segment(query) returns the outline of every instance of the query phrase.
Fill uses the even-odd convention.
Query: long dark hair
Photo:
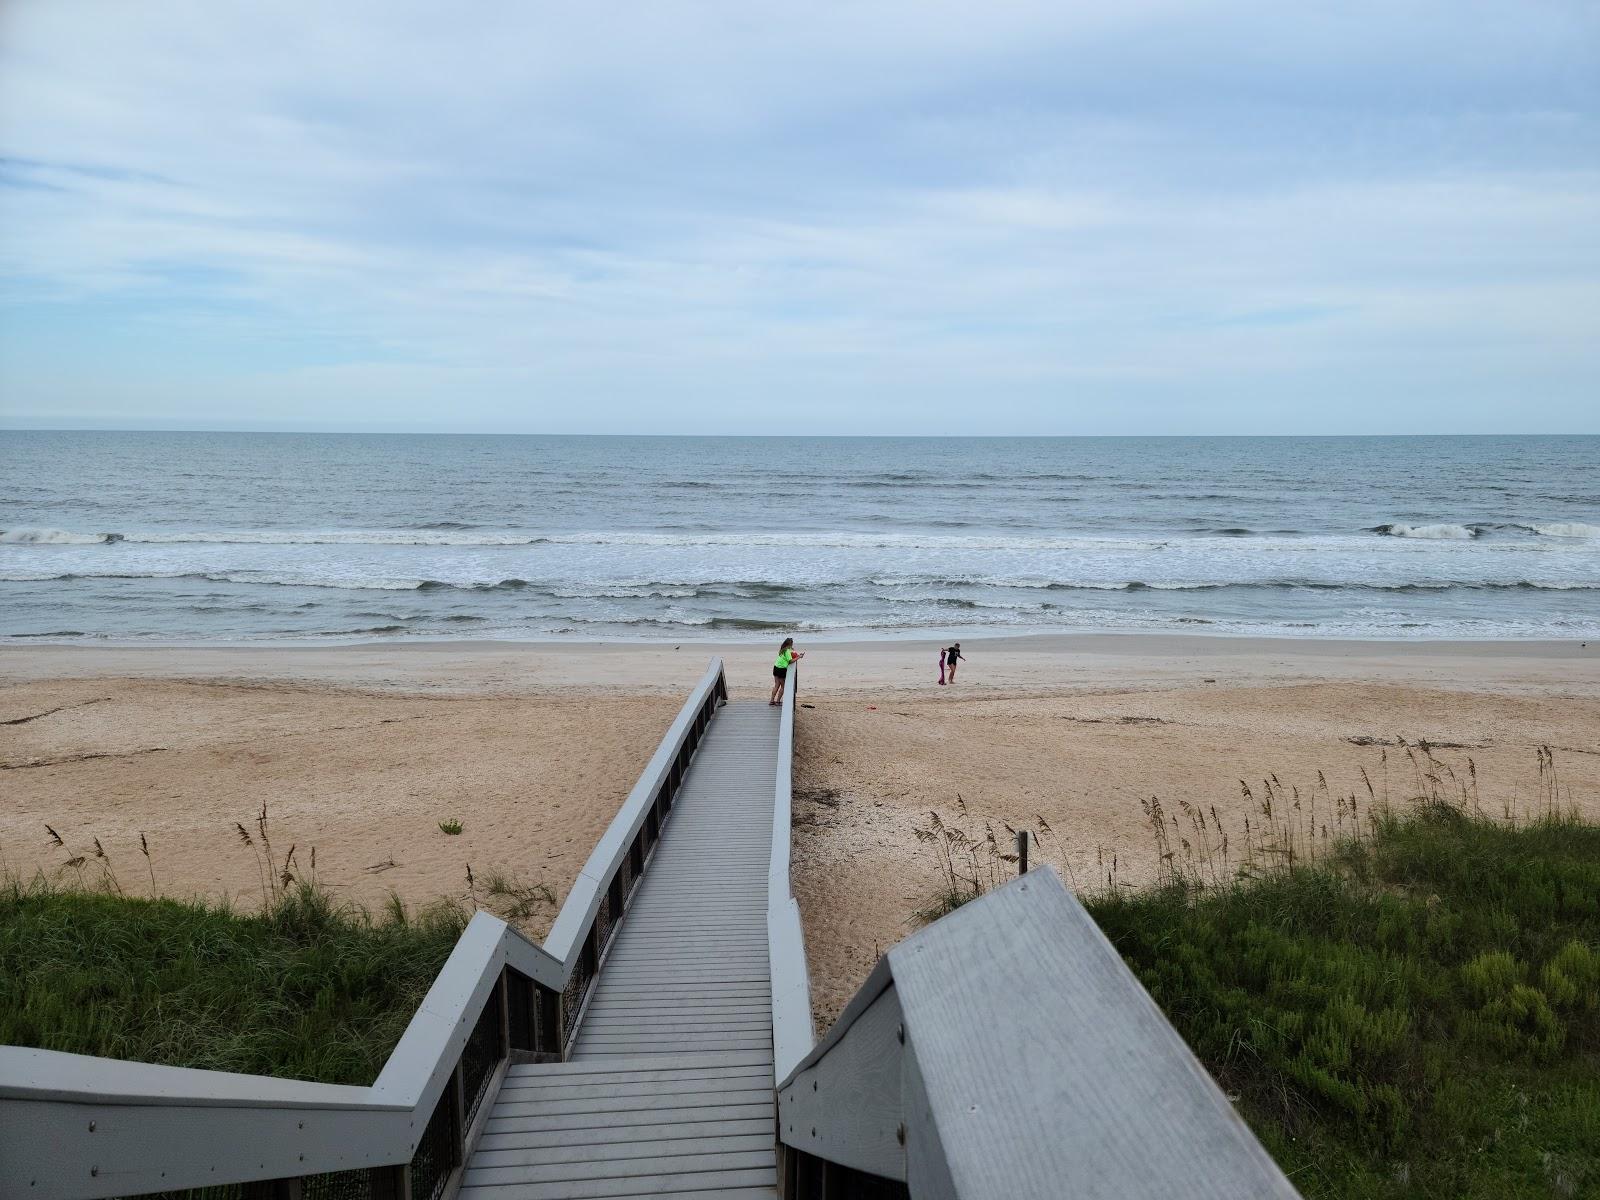
[[[780,653],[788,649],[793,645],[794,641],[793,637],[787,637],[780,646]]]

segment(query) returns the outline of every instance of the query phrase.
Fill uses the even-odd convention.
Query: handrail
[[[84,1200],[225,1184],[291,1180],[354,1170],[367,1171],[366,1195],[434,1200],[452,1195],[489,1109],[481,1100],[492,1092],[514,1053],[548,1059],[564,1057],[577,1028],[597,967],[656,843],[693,754],[727,692],[721,660],[713,659],[580,873],[542,948],[498,918],[481,911],[472,918],[373,1085],[363,1088],[148,1064],[0,1045],[0,1200]]]
[[[1041,867],[962,907],[889,949],[825,1037],[778,1082],[778,1127],[785,1200],[901,1194],[920,1200],[1042,1200],[1067,1195],[1094,1200],[1156,1200],[1175,1195],[1213,1200],[1243,1196],[1296,1200],[1296,1192],[1091,918],[1049,867]]]
[[[792,663],[787,672],[780,717],[774,806],[768,884],[768,940],[775,1078],[782,1080],[815,1043],[803,926],[790,881],[793,731],[798,683],[798,665]]]

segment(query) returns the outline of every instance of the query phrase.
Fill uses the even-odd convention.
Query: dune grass
[[[357,907],[336,903],[309,882],[293,881],[276,890],[265,913],[248,914],[217,905],[131,898],[103,890],[60,886],[39,879],[0,883],[0,1042],[155,1063],[362,1085],[372,1083],[465,926],[465,912],[445,903],[411,915],[396,900],[377,918]]]
[[[1552,813],[1516,826],[1447,803],[1428,802],[1398,815],[1378,815],[1368,836],[1339,843],[1315,861],[1210,888],[1180,878],[1150,893],[1116,889],[1089,902],[1093,916],[1302,1192],[1309,1197],[1532,1197],[1600,1195],[1600,827]]]

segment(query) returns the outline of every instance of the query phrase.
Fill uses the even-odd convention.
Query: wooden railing
[[[793,736],[798,687],[798,664],[792,664],[788,669],[781,710],[768,884],[768,907],[767,920],[775,1078],[784,1078],[813,1046],[816,1039],[811,1010],[810,990],[803,929],[798,905],[793,896],[790,877]]]
[[[374,1084],[365,1088],[144,1064],[18,1047],[0,1047],[0,1200],[93,1200],[245,1184],[233,1194],[253,1200],[436,1200],[453,1195],[503,1073],[514,1057],[551,1060],[564,1057],[578,1029],[599,965],[646,867],[693,755],[727,693],[721,661],[713,660],[584,866],[541,948],[489,913],[475,914]]]
[[[918,932],[887,951],[831,1029],[777,1085],[781,1178],[784,1199],[911,1196],[917,1200],[1053,1200],[1065,1196],[1102,1200],[1233,1200],[1241,1196],[1293,1200],[1295,1191],[1087,913],[1048,866],[1027,873]]]

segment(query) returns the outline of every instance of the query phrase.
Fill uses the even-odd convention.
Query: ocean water
[[[0,638],[37,640],[208,641],[520,638],[770,638],[775,632],[962,635],[1035,631],[1170,630],[1347,637],[1600,637],[1600,437],[924,439],[680,438],[57,432],[0,432]]]

